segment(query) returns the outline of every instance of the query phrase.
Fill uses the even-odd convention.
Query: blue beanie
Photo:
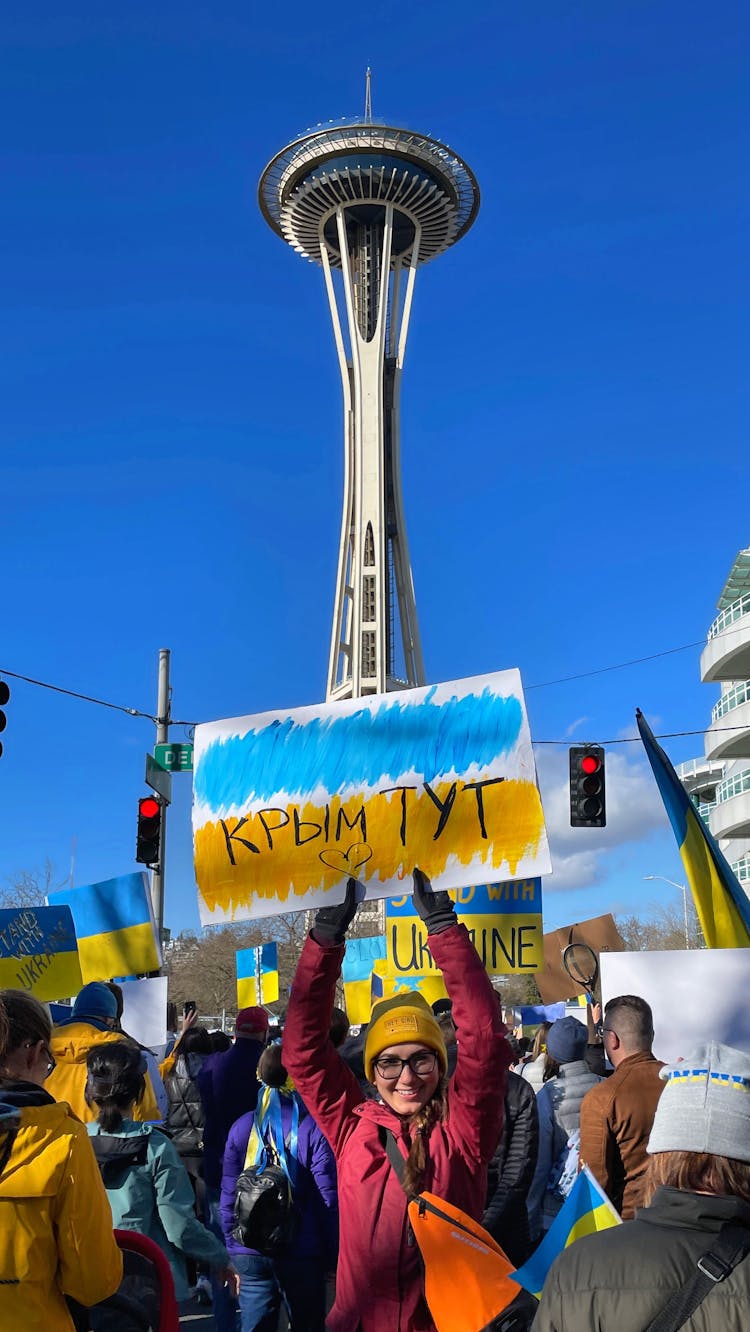
[[[99,982],[92,982],[85,985],[75,998],[71,1013],[71,1021],[94,1019],[98,1021],[116,1018],[118,1005],[116,997],[106,984]]]
[[[561,1065],[582,1059],[588,1040],[587,1027],[571,1016],[567,1016],[554,1021],[547,1033],[546,1044],[547,1053]]]

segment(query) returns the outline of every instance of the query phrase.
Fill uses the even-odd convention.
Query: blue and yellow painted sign
[[[456,904],[459,919],[465,924],[485,968],[492,975],[535,972],[543,967],[542,895],[540,878],[530,878],[489,885],[456,889],[449,894]],[[386,954],[389,972],[396,975],[411,974],[427,974],[436,969],[427,942],[426,928],[416,914],[411,896],[388,899],[386,903]]]
[[[82,979],[72,914],[66,905],[0,910],[0,988],[23,990],[43,1002],[71,997],[81,989]]]

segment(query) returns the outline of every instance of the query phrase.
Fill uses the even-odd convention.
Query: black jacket
[[[529,1188],[536,1168],[539,1138],[539,1123],[534,1089],[526,1079],[509,1070],[505,1103],[505,1123],[502,1137],[488,1168],[488,1183],[487,1204],[482,1223],[516,1266],[525,1262],[531,1250],[526,1201]]]
[[[750,1227],[750,1205],[735,1197],[701,1195],[668,1188],[659,1188],[650,1207],[638,1209],[634,1219],[606,1231],[577,1240],[558,1257],[548,1275],[532,1332],[643,1332],[668,1301],[674,1291],[683,1287],[694,1271],[698,1258],[708,1251],[725,1221]],[[750,1258],[748,1254],[725,1281],[717,1283],[683,1326],[683,1332],[745,1332],[750,1324]]]
[[[195,1053],[189,1053],[185,1056],[179,1054],[173,1069],[164,1082],[168,1100],[168,1108],[165,1124],[165,1130],[181,1156],[201,1155],[203,1148],[203,1138],[205,1115],[201,1095],[196,1079],[205,1057]]]

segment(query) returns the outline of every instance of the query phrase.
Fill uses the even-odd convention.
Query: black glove
[[[342,904],[320,908],[316,914],[312,932],[313,936],[318,942],[326,944],[341,944],[344,940],[346,932],[353,920],[357,910],[356,891],[357,883],[356,879],[349,877],[345,899]]]
[[[413,874],[413,900],[417,911],[426,926],[428,935],[438,934],[457,923],[454,905],[446,891],[432,892],[430,881],[420,869],[415,867]]]

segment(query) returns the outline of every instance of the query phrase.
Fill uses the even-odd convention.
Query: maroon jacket
[[[430,1332],[435,1327],[424,1301],[418,1252],[408,1238],[407,1199],[389,1163],[379,1135],[380,1125],[393,1130],[405,1157],[410,1147],[410,1126],[382,1102],[365,1100],[357,1080],[327,1038],[344,946],[323,946],[311,937],[305,943],[294,980],[283,1038],[284,1062],[308,1108],[329,1141],[336,1158],[339,1184],[340,1241],[336,1301],[327,1321],[329,1332]],[[448,1119],[431,1129],[424,1187],[480,1219],[484,1208],[488,1164],[502,1133],[504,1096],[511,1054],[489,980],[464,926],[458,924],[430,938],[430,948],[451,996],[458,1038],[458,1057],[448,1096]]]

